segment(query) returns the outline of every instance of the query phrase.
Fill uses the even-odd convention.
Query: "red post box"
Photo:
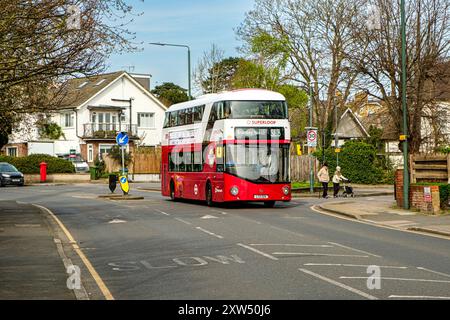
[[[47,163],[43,162],[41,163],[40,164],[40,180],[41,184],[42,182],[46,182],[47,172]]]

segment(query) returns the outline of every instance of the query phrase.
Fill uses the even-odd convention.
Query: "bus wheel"
[[[264,201],[264,206],[267,208],[273,208],[275,205],[275,201],[266,201],[265,203]]]
[[[173,179],[170,183],[170,198],[174,201],[176,201],[175,193],[175,189]]]
[[[208,206],[213,206],[212,193],[212,188],[210,183],[208,182],[206,186],[206,202]]]

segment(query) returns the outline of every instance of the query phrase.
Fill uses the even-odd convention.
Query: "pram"
[[[354,197],[353,188],[351,185],[351,181],[347,179],[342,181],[344,182],[343,183],[344,191],[342,195],[344,197]]]

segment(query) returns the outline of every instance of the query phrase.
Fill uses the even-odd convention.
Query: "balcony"
[[[119,132],[126,132],[130,138],[137,137],[138,135],[137,125],[135,124],[129,125],[131,124],[105,123],[89,123],[84,125],[83,138],[96,139],[115,139]]]

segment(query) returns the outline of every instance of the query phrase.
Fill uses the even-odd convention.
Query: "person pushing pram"
[[[342,175],[341,170],[342,169],[338,166],[337,166],[334,174],[332,180],[333,184],[334,198],[337,198],[338,196],[339,191],[340,187],[340,182],[342,181],[346,182],[350,180],[346,178]]]

